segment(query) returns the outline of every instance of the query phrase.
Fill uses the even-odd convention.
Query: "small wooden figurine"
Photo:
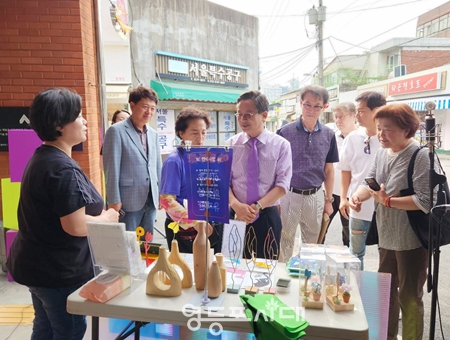
[[[209,270],[208,277],[208,297],[211,298],[216,298],[221,295],[222,287],[222,283],[219,265],[216,261],[213,261]]]

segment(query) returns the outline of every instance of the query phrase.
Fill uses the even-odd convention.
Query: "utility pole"
[[[326,20],[326,6],[323,6],[322,1],[323,0],[319,0],[319,6],[317,10],[314,7],[308,11],[309,17],[309,24],[316,25],[317,37],[316,47],[318,50],[318,71],[319,85],[323,87],[323,24]]]

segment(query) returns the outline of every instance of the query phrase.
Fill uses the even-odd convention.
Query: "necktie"
[[[251,205],[257,201],[260,198],[258,192],[259,163],[257,145],[257,139],[252,137],[249,141],[250,145],[251,143],[251,148],[248,159],[247,166],[247,204]]]

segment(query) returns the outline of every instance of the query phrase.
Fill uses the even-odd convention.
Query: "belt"
[[[293,187],[291,187],[290,190],[295,193],[297,194],[306,195],[311,195],[316,193],[320,188],[315,188],[303,190],[297,189]]]

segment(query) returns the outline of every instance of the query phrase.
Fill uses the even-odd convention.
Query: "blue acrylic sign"
[[[206,220],[206,216],[208,211],[208,221],[216,222],[229,223],[229,187],[233,150],[222,148],[208,148],[193,148],[184,153],[184,160],[190,187],[188,201],[188,213],[189,219],[200,220]]]

